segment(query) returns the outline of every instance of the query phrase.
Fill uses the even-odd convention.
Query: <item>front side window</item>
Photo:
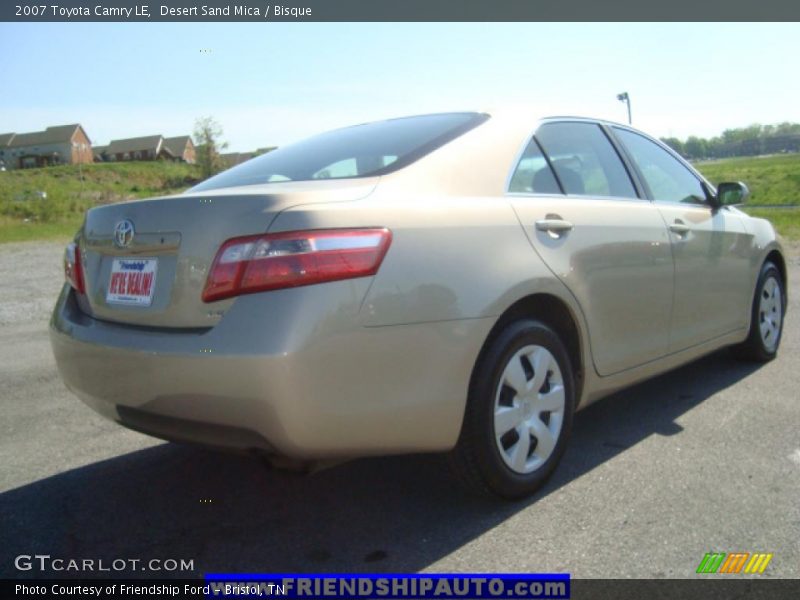
[[[619,156],[599,125],[592,123],[572,122],[546,123],[537,130],[536,137],[548,157],[557,177],[567,194],[597,196],[613,196],[629,198],[637,198],[637,194],[626,170]]]
[[[562,194],[551,168],[541,151],[535,139],[531,139],[520,160],[512,176],[509,186],[509,192],[520,193],[555,194]]]
[[[668,152],[652,141],[641,135],[629,130],[614,127],[616,135],[624,146],[644,179],[655,201],[700,204],[705,204],[707,200],[705,191],[699,179]]]
[[[190,191],[202,191],[235,186],[262,184],[273,182],[363,177],[381,175],[404,167],[484,122],[489,116],[478,113],[447,113],[403,118],[364,124],[328,132],[269,152],[219,174],[193,187]]]

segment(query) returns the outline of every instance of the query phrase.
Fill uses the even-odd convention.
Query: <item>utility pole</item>
[[[624,92],[617,95],[618,100],[626,103],[628,116],[628,121],[629,125],[632,124],[631,109],[630,99],[628,92]]]

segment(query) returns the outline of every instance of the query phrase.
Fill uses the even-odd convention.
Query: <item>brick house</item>
[[[175,160],[182,161],[193,165],[196,161],[196,150],[193,142],[190,136],[186,135],[187,136],[181,136],[166,138],[164,140],[164,144],[171,152]]]
[[[42,167],[50,165],[66,164],[89,163],[93,162],[93,152],[90,139],[80,124],[65,125],[49,127],[42,131],[17,134],[13,133],[0,134],[0,163],[7,169]]]
[[[103,146],[93,145],[94,162],[103,162],[107,160],[107,155],[108,147],[107,145]]]
[[[174,158],[173,153],[165,146],[163,136],[159,135],[151,135],[142,137],[112,140],[105,150],[104,156],[110,161],[133,161],[162,160],[170,160]]]

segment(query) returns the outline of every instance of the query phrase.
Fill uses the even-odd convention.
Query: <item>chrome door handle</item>
[[[569,231],[573,229],[573,224],[565,220],[559,219],[546,218],[535,222],[535,226],[538,231],[542,231],[559,234]]]
[[[668,227],[673,232],[679,235],[684,235],[690,231],[690,227],[685,224],[681,220],[677,220]]]

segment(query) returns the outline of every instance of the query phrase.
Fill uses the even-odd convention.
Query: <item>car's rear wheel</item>
[[[783,279],[779,270],[772,262],[766,262],[763,266],[756,286],[756,290],[751,310],[751,323],[748,338],[742,343],[731,348],[736,356],[743,359],[764,362],[771,360],[776,356],[781,340],[785,308],[785,294],[783,286]]]
[[[575,405],[573,370],[564,345],[553,330],[541,322],[526,319],[510,323],[491,341],[480,357],[473,373],[462,429],[457,446],[451,454],[451,463],[459,478],[471,489],[511,499],[530,495],[543,485],[555,468],[563,455],[571,428]]]

